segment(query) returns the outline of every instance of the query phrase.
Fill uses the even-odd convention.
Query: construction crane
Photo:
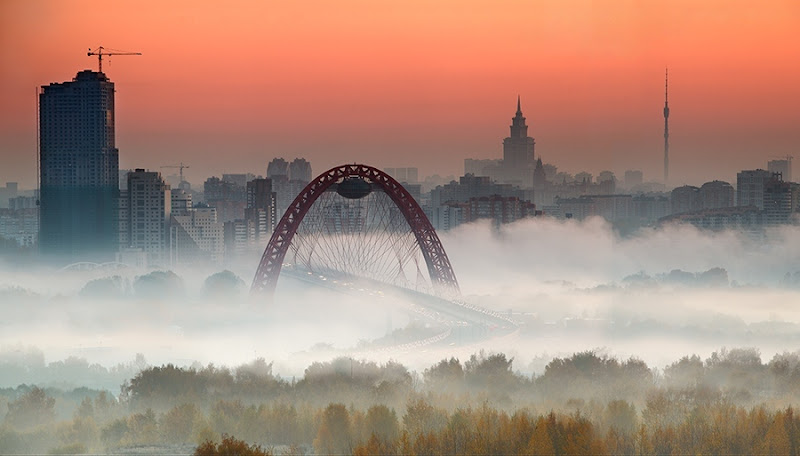
[[[123,55],[143,55],[138,52],[127,52],[110,49],[108,50],[102,46],[101,46],[94,50],[89,48],[88,56],[98,55],[98,71],[102,73],[102,56]]]
[[[181,182],[184,182],[183,171],[185,168],[189,168],[191,166],[185,165],[184,165],[182,161],[179,165],[173,165],[161,166],[162,170],[164,168],[179,168],[179,175]]]

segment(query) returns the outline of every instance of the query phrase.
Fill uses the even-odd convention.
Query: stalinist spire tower
[[[532,173],[535,165],[534,158],[534,149],[535,143],[534,138],[528,136],[528,127],[526,124],[526,119],[523,115],[521,108],[521,101],[518,95],[516,114],[512,119],[512,124],[510,127],[510,136],[504,139],[503,144],[503,162],[504,182],[528,188],[532,186]]]
[[[664,130],[664,182],[666,185],[668,181],[669,171],[669,131],[668,120],[669,116],[668,97],[668,68],[665,72],[665,105],[663,111],[665,123]]]

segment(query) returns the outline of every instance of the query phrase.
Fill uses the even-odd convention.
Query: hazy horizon
[[[765,168],[767,160],[792,155],[800,142],[793,101],[799,98],[800,53],[799,4],[775,0],[754,5],[740,1],[616,3],[599,6],[564,1],[480,3],[367,2],[291,4],[237,3],[234,7],[198,2],[57,2],[12,0],[0,3],[0,96],[5,100],[0,115],[0,182],[17,181],[26,189],[36,186],[36,92],[41,85],[71,80],[79,70],[97,67],[97,59],[86,55],[87,48],[101,46],[144,54],[106,58],[103,69],[116,85],[117,142],[121,168],[145,168],[161,171],[160,166],[188,163],[188,179],[196,185],[209,176],[230,172],[263,173],[271,157],[306,157],[318,172],[342,163],[363,162],[379,167],[417,166],[421,175],[462,175],[464,158],[499,158],[518,94],[536,144],[536,155],[570,173],[642,169],[646,180],[661,180],[663,157],[664,68],[670,67],[671,185],[696,184],[716,179],[732,182],[740,169]]]
[[[797,283],[800,271],[793,260],[800,254],[800,227],[772,228],[759,238],[731,231],[706,232],[685,226],[670,226],[621,238],[608,223],[596,217],[582,221],[537,218],[513,223],[496,230],[487,223],[471,223],[440,235],[461,284],[464,301],[504,314],[510,311],[522,324],[523,332],[458,346],[432,346],[423,350],[366,351],[360,356],[377,361],[398,360],[418,369],[453,355],[462,359],[482,349],[515,357],[523,371],[543,358],[596,349],[624,359],[633,356],[659,368],[687,354],[706,356],[722,347],[757,347],[767,360],[777,353],[795,349],[800,312],[790,304],[800,299]],[[281,367],[280,372],[297,375],[308,363],[355,352],[360,342],[378,339],[414,320],[402,298],[380,298],[355,291],[345,295],[282,276],[274,303],[246,293],[258,262],[258,251],[234,264],[186,266],[174,269],[183,282],[174,290],[167,288],[153,296],[133,289],[135,279],[150,270],[113,272],[59,271],[4,266],[0,285],[6,316],[0,347],[39,347],[49,362],[75,355],[108,366],[130,361],[139,352],[154,364],[201,362],[232,366],[263,357]],[[209,295],[203,284],[208,276],[228,268],[243,280],[240,289],[221,295]],[[89,288],[88,282],[119,275],[116,288]],[[700,274],[720,268],[726,272],[701,279]]]

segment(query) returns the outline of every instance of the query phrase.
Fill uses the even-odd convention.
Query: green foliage
[[[99,298],[120,297],[126,294],[128,285],[122,277],[118,276],[112,276],[92,280],[86,283],[79,293],[79,296],[86,298]]]
[[[423,375],[426,387],[430,390],[440,391],[451,390],[455,388],[461,389],[463,387],[464,375],[464,370],[459,360],[451,357],[449,360],[444,359],[435,365],[429,368],[424,370]]]
[[[159,425],[161,440],[167,443],[174,444],[179,444],[192,442],[196,425],[200,423],[203,418],[201,413],[194,404],[183,404],[174,407],[162,416]]]
[[[4,421],[14,428],[24,430],[36,426],[52,423],[55,418],[55,399],[48,396],[43,389],[34,386],[31,390],[15,401],[11,402],[7,405],[8,411]]]
[[[128,418],[127,429],[122,441],[123,445],[132,446],[153,445],[159,441],[157,420],[155,414],[152,409],[147,409],[146,413],[135,413]]]
[[[668,454],[797,454],[800,447],[800,420],[792,409],[779,405],[796,401],[800,353],[781,353],[765,365],[755,349],[721,349],[703,362],[699,357],[684,357],[666,368],[663,377],[657,376],[639,359],[622,361],[588,351],[552,361],[541,376],[530,380],[513,372],[513,360],[501,354],[475,354],[463,365],[456,359],[443,360],[424,372],[425,385],[416,385],[406,367],[392,361],[383,365],[346,358],[310,365],[301,381],[287,383],[273,376],[272,365],[261,358],[231,370],[213,367],[189,369],[169,365],[142,369],[125,387],[122,402],[105,393],[84,389],[62,392],[26,386],[0,389],[0,398],[9,408],[0,427],[0,454],[91,453],[124,453],[143,447],[188,452],[193,443],[208,454],[231,454],[228,450],[259,453],[278,444],[288,449],[286,454],[303,454],[312,449],[319,454]],[[66,405],[69,413],[55,416],[53,411]],[[754,394],[742,393],[754,387]]]
[[[230,270],[225,270],[211,275],[205,279],[203,287],[203,293],[212,296],[234,296],[239,294],[246,289],[246,284],[242,279]]]
[[[494,400],[507,399],[509,394],[514,393],[521,386],[521,379],[513,373],[512,367],[513,359],[507,359],[505,354],[491,354],[487,357],[482,350],[479,354],[473,354],[464,366],[465,380],[468,385],[475,389],[483,389],[489,392]]]
[[[232,373],[228,368],[217,368],[211,365],[199,370],[177,367],[171,364],[164,366],[147,368],[138,373],[128,384],[123,386],[123,394],[128,397],[132,407],[137,410],[149,408],[159,411],[165,411],[177,405],[189,402],[204,407],[217,401],[235,396],[243,399],[262,400],[278,394],[286,387],[285,383],[272,375],[271,363],[267,364],[263,359],[258,359],[253,362],[239,367]]]
[[[565,401],[571,398],[596,399],[607,401],[617,399],[622,394],[635,401],[641,401],[654,384],[654,374],[643,361],[633,358],[623,362],[607,356],[599,356],[593,350],[574,354],[571,358],[555,358],[545,368],[545,373],[536,380],[536,386],[540,389],[541,393],[559,401]]]
[[[101,443],[107,448],[114,448],[123,444],[123,440],[128,433],[128,420],[124,418],[120,418],[112,421],[101,429]]]
[[[178,297],[184,294],[184,285],[183,281],[178,275],[171,271],[152,271],[154,272],[137,277],[133,284],[133,290],[136,297],[146,299]]]

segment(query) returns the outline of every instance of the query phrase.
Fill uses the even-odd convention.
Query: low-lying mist
[[[150,363],[238,365],[259,357],[274,361],[275,373],[285,377],[301,375],[309,362],[349,354],[382,362],[393,358],[416,370],[449,356],[465,358],[481,349],[509,354],[522,373],[540,373],[551,358],[591,349],[623,358],[634,356],[657,368],[691,352],[706,357],[723,346],[757,348],[766,361],[776,353],[800,348],[800,265],[800,227],[772,229],[758,236],[734,232],[704,232],[683,225],[644,230],[622,238],[602,219],[566,222],[542,217],[495,228],[486,223],[468,224],[440,236],[457,275],[465,301],[503,313],[521,324],[517,332],[475,343],[406,347],[401,332],[428,335],[435,332],[430,323],[410,312],[404,298],[361,287],[342,293],[283,276],[273,303],[249,296],[248,290],[261,253],[255,252],[238,262],[217,267],[201,266],[155,271],[62,271],[46,268],[22,269],[0,262],[0,387],[38,380],[5,366],[16,357],[31,357],[44,364],[74,358],[108,367],[130,365],[139,353]]]

